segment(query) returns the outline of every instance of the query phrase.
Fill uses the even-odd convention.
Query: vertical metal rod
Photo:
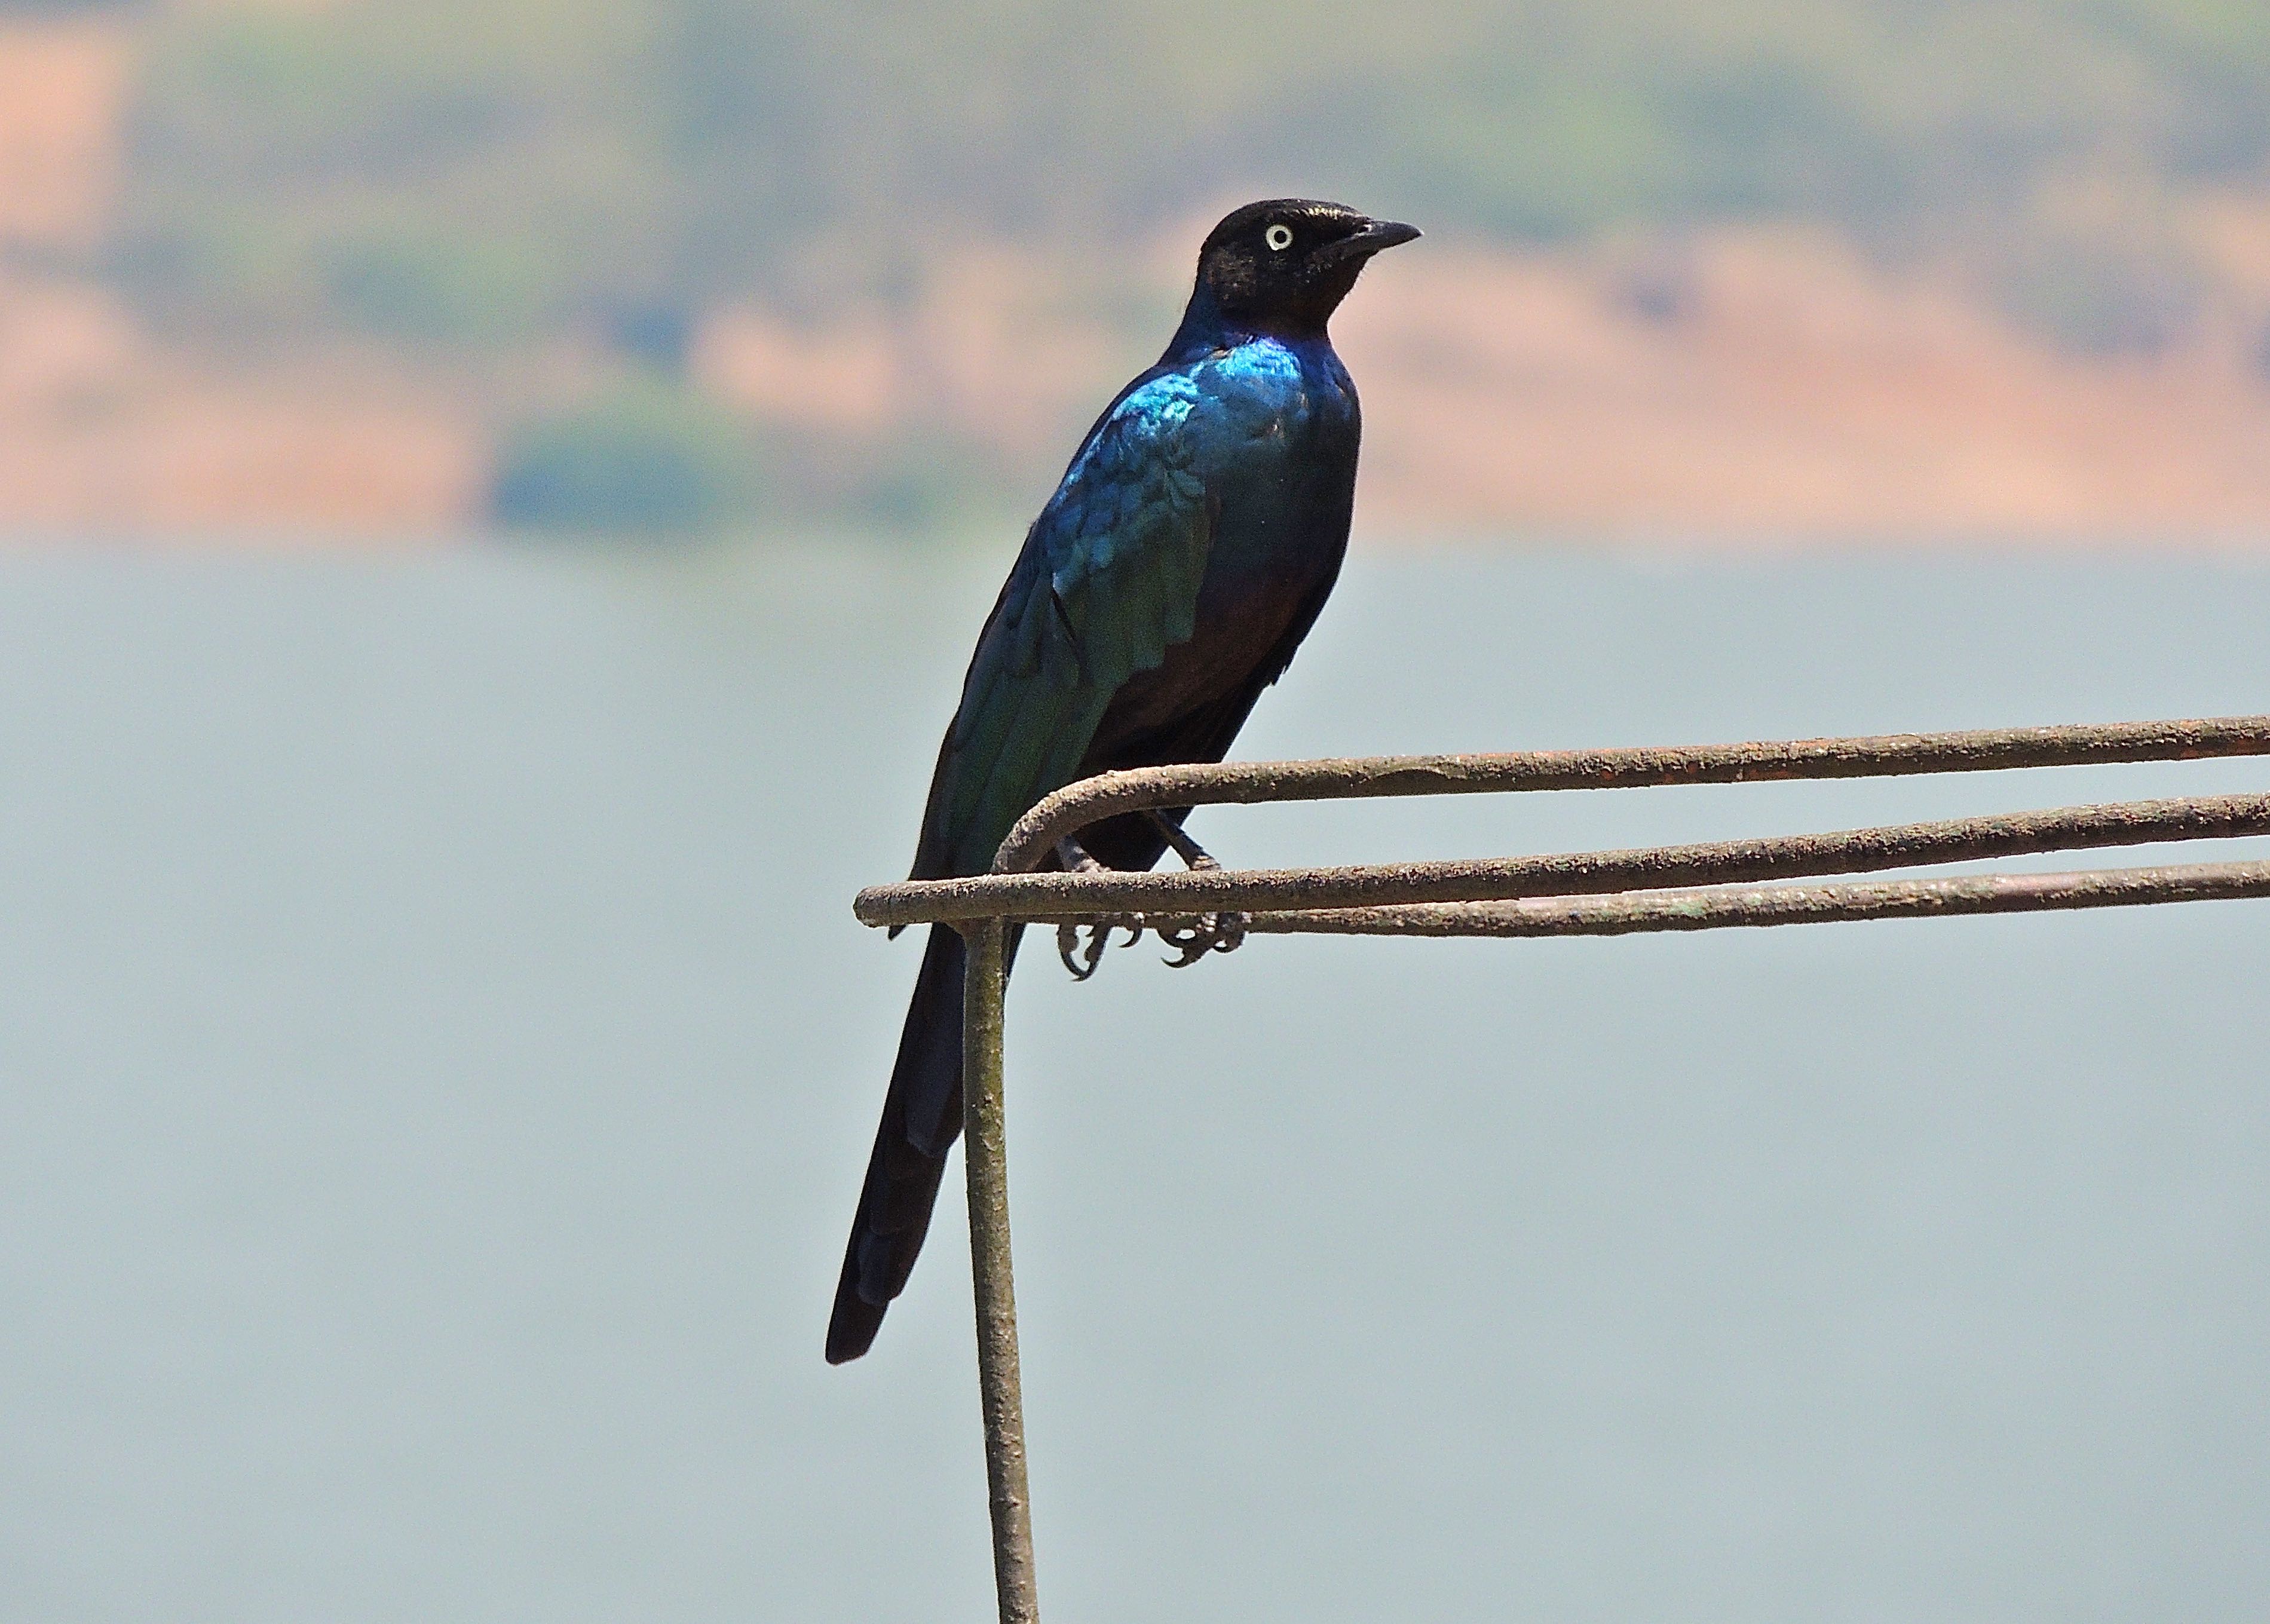
[[[966,948],[963,1028],[965,1110],[964,1134],[980,1383],[983,1413],[995,1571],[1000,1624],[1038,1624],[1008,1210],[1004,1093],[1004,1005],[1006,925],[997,918],[961,925]]]

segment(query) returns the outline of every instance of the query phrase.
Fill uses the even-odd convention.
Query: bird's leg
[[[1113,928],[1124,928],[1129,931],[1128,945],[1139,941],[1146,925],[1142,914],[1099,916],[1086,927],[1089,935],[1084,945],[1080,938],[1081,925],[1067,919],[1057,926],[1057,944],[1060,959],[1075,981],[1085,981],[1095,973]],[[1067,873],[1109,871],[1071,835],[1059,840],[1055,851],[1061,867]]]
[[[1231,953],[1244,943],[1249,920],[1245,913],[1227,911],[1197,916],[1185,925],[1155,927],[1161,941],[1176,950],[1181,957],[1166,961],[1173,968],[1187,968],[1211,952]],[[1191,871],[1218,870],[1222,866],[1197,843],[1180,825],[1154,808],[1144,814]]]
[[[1190,870],[1220,869],[1221,865],[1201,848],[1181,826],[1155,809],[1147,809],[1143,814]]]

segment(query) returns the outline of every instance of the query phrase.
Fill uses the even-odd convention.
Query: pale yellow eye
[[[1267,247],[1273,251],[1280,252],[1289,248],[1293,241],[1294,234],[1289,227],[1282,224],[1272,224],[1266,228],[1264,234],[1264,240]]]

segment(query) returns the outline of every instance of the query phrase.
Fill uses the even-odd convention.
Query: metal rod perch
[[[1821,834],[1540,856],[1255,871],[1205,869],[1162,873],[1110,871],[1007,874],[909,882],[862,891],[854,907],[864,923],[891,926],[988,917],[1028,920],[1110,913],[1308,910],[1609,893],[1676,885],[1748,883],[2096,848],[2270,834],[2270,795],[2243,795],[2123,803],[1940,820]]]
[[[981,1394],[985,1435],[996,1585],[1001,1624],[1036,1624],[1038,1616],[1023,1420],[1008,1205],[1004,1091],[1005,924],[996,918],[962,927],[967,945],[964,999],[964,1137]]]
[[[1511,937],[1595,935],[2131,906],[2270,896],[2270,860],[2057,873],[1989,873],[1805,885],[1765,883],[2081,849],[2270,835],[2270,794],[2185,797],[2081,806],[1791,836],[1546,856],[1265,871],[1033,872],[1061,840],[1106,817],[1202,805],[1877,776],[2270,755],[2270,716],[1638,749],[1180,766],[1104,775],[1065,787],[1036,805],[1002,844],[990,875],[880,886],[859,893],[854,911],[871,926],[951,923],[965,938],[964,1123],[977,1340],[998,1601],[1002,1624],[1038,1624],[1008,1211],[1003,1043],[1006,938],[1013,922],[1142,914],[1154,923],[1207,912],[1245,911],[1250,933]]]

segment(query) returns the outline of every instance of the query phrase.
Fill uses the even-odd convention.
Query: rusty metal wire
[[[1037,1624],[1038,1612],[1024,1437],[1008,1204],[1004,1086],[1003,995],[1005,983],[1005,931],[999,922],[987,922],[968,929],[964,1012],[964,1127],[968,1213],[971,1237],[973,1284],[998,1609],[1003,1624]]]
[[[1729,886],[1633,891],[1601,897],[1527,898],[1510,901],[1260,914],[1248,920],[1248,933],[1524,938],[1585,936],[2121,907],[2270,896],[2270,861],[2218,864],[2155,866],[2075,872],[1976,875],[1814,886]]]
[[[2270,834],[2270,793],[2112,803],[1796,835],[1540,856],[1264,871],[1035,872],[1064,838],[1109,816],[1205,805],[1883,776],[2270,755],[2270,716],[2232,718],[1641,749],[1179,766],[1105,775],[1064,788],[1033,807],[1002,844],[990,875],[876,886],[858,894],[855,913],[871,926],[949,923],[971,944],[965,984],[965,1123],[978,1339],[999,1615],[1005,1624],[1038,1624],[1008,1220],[1003,1098],[1002,996],[1008,923],[1140,914],[1154,925],[1222,911],[1246,914],[1248,933],[1517,937],[1594,935],[2115,907],[2270,895],[2270,860],[2059,873],[1990,873],[1806,885],[1763,883],[2080,849]]]
[[[1040,865],[1060,839],[1106,817],[1144,809],[1364,797],[1734,783],[1971,772],[2270,754],[2270,716],[1680,746],[1171,766],[1102,775],[1067,786],[1039,802],[1014,827],[996,857],[995,872],[1025,872]]]
[[[1192,914],[1226,909],[1260,913],[1576,895],[1685,885],[1750,883],[2096,848],[2270,834],[2270,795],[2236,795],[2121,803],[1939,820],[1836,832],[1541,856],[1254,871],[1206,869],[1172,872],[1002,873],[873,887],[858,894],[854,911],[868,925],[899,925],[997,917],[1043,921],[1115,913]]]

